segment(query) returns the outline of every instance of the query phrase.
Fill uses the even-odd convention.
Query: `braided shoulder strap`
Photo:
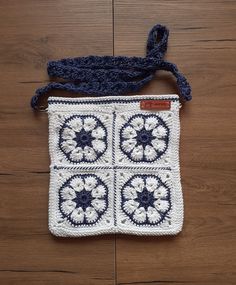
[[[31,100],[31,107],[34,109],[39,109],[38,104],[39,98],[51,90],[56,89],[64,90],[94,96],[122,95],[131,92],[136,92],[140,89],[153,78],[156,71],[161,70],[169,71],[175,76],[179,90],[180,96],[187,101],[191,100],[191,88],[185,77],[179,72],[175,64],[162,60],[167,49],[168,37],[169,33],[168,29],[164,26],[157,24],[150,31],[147,42],[146,57],[107,56],[92,56],[73,58],[62,59],[57,61],[48,61],[47,70],[50,77],[62,79],[65,82],[52,82],[47,85],[36,90],[35,94]]]

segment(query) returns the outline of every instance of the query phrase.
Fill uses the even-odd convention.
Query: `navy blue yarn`
[[[91,193],[91,191],[87,191],[84,189],[80,192],[76,192],[76,198],[73,199],[74,202],[76,202],[78,208],[80,207],[85,211],[87,207],[91,206],[92,198],[93,200]]]
[[[138,131],[137,132],[137,140],[138,144],[143,146],[144,148],[147,145],[151,145],[152,138],[153,140],[154,138],[153,134],[152,136],[152,131],[148,130],[147,130],[143,128],[142,130]]]
[[[63,149],[62,144],[65,140],[62,137],[62,133],[65,128],[69,128],[72,129],[68,124],[69,122],[75,118],[81,118],[83,122],[85,118],[94,118],[96,121],[96,125],[94,129],[98,128],[96,127],[102,127],[105,132],[105,136],[103,140],[104,144],[105,142],[105,147],[104,151],[100,152],[94,150],[97,156],[94,160],[86,160],[85,158],[80,161],[79,162],[94,162],[102,156],[105,152],[107,148],[107,130],[103,124],[96,116],[92,115],[73,115],[67,119],[60,129],[59,134],[59,148],[67,158],[69,161],[78,163],[78,161],[74,160],[70,158],[70,154],[65,152]],[[77,147],[81,147],[82,149],[86,146],[92,147],[92,141],[91,132],[93,131],[86,131],[83,129],[79,132],[75,132],[76,134],[76,138],[72,140],[75,140],[77,144],[76,148]],[[82,135],[87,135],[88,139],[87,141],[82,141],[81,138]]]
[[[133,116],[121,127],[120,132],[120,144],[119,146],[122,152],[126,154],[126,155],[131,161],[136,162],[152,162],[158,159],[159,158],[164,154],[168,147],[169,141],[169,132],[170,132],[168,127],[165,123],[159,116],[155,115],[143,115],[137,114]],[[131,152],[134,150],[128,151],[124,150],[122,146],[122,142],[127,140],[123,138],[122,133],[124,129],[128,126],[131,126],[130,122],[136,117],[140,117],[144,119],[146,119],[150,117],[154,117],[158,119],[158,123],[157,127],[159,126],[163,126],[167,131],[166,137],[157,139],[162,140],[164,141],[166,146],[165,146],[164,150],[160,151],[156,150],[157,154],[155,158],[151,160],[147,160],[144,153],[144,158],[141,160],[134,160],[131,156]],[[144,127],[141,131],[136,131],[138,136],[133,138],[137,141],[135,147],[141,145],[144,147],[148,145],[151,145],[151,140],[153,136],[151,135],[151,131],[146,130]],[[145,134],[149,138],[146,142],[142,141],[141,142],[140,135]]]
[[[62,186],[59,190],[59,208],[63,218],[66,218],[73,225],[81,225],[90,224],[90,225],[94,224],[99,221],[103,214],[107,211],[108,205],[108,189],[104,182],[97,176],[93,174],[84,174],[82,175],[75,175],[68,179]],[[62,193],[61,195],[62,190],[66,187],[68,187],[72,188],[70,185],[71,180],[72,180],[77,177],[82,178],[83,180],[88,177],[94,177],[97,179],[97,183],[96,188],[99,184],[105,187],[105,192],[106,190],[105,196],[101,199],[105,201],[106,205],[105,209],[101,212],[97,212],[98,216],[96,220],[93,222],[88,222],[85,216],[83,222],[78,223],[72,220],[70,216],[71,214],[66,215],[62,210],[61,206],[64,201],[67,201],[62,198]],[[91,203],[94,198],[92,198],[90,191],[86,191],[84,188],[81,192],[77,193],[77,197],[72,201],[76,202],[76,208],[82,207],[85,212],[86,208],[91,206],[92,207]],[[81,196],[83,195],[87,195],[88,198],[86,202],[81,201]],[[98,198],[96,198],[96,199],[100,199]]]
[[[123,211],[129,218],[132,221],[136,224],[141,225],[146,225],[155,226],[163,222],[171,208],[172,207],[171,200],[170,188],[157,176],[156,175],[152,175],[138,174],[139,175],[134,175],[126,182],[122,188],[121,193],[121,207]],[[167,210],[165,212],[161,212],[157,210],[161,217],[161,218],[158,222],[154,223],[150,223],[147,217],[144,222],[138,223],[134,219],[133,217],[134,213],[130,214],[125,211],[124,207],[124,203],[129,200],[125,198],[123,193],[124,189],[128,186],[132,187],[131,181],[136,178],[138,177],[142,178],[145,182],[146,184],[146,179],[150,177],[151,177],[155,178],[158,182],[159,187],[162,186],[166,188],[167,190],[167,196],[165,199],[161,198],[160,200],[164,200],[169,202],[169,206]],[[149,198],[147,202],[145,204],[142,198],[146,195],[147,195],[147,190],[144,186],[144,190],[142,192],[138,193],[138,198],[134,199],[136,201],[140,203],[139,207],[137,208],[144,207],[146,211],[147,210],[149,206],[154,207],[153,203],[158,199],[154,198],[153,193],[148,193]]]
[[[103,99],[95,100],[92,101],[86,100],[74,102],[63,100],[63,98],[58,100],[57,100],[53,98],[48,100],[48,104],[61,104],[61,103],[69,105],[73,104],[76,105],[92,104],[96,104],[97,105],[102,104],[119,103],[125,103],[123,104],[129,103],[140,102],[140,99],[135,99],[131,98],[127,99],[120,99],[116,98],[111,100],[112,99],[108,99],[104,100]],[[148,95],[144,97],[146,98],[144,99],[161,100],[167,100],[175,102],[178,102],[179,100],[178,98],[174,98],[168,97],[162,99],[150,97]]]
[[[93,139],[91,135],[92,131],[90,131],[86,132],[83,128],[80,132],[76,132],[76,139],[75,139],[77,143],[78,148],[79,147],[83,147],[82,148],[86,146],[92,147],[92,141]]]
[[[57,61],[49,61],[47,66],[48,76],[65,80],[68,82],[52,82],[45,86],[36,90],[35,94],[31,100],[31,108],[38,109],[37,105],[40,97],[51,90],[56,89],[95,96],[105,96],[109,95],[113,96],[125,94],[129,92],[135,93],[139,90],[148,82],[153,78],[157,70],[163,70],[171,72],[176,78],[180,94],[183,99],[187,101],[191,100],[191,88],[185,77],[180,73],[175,65],[169,62],[162,60],[167,49],[168,37],[169,33],[168,29],[164,26],[157,24],[150,31],[147,42],[146,57],[104,56],[92,56],[73,58],[62,59]]]
[[[145,208],[146,211],[150,205],[151,206],[154,207],[154,203],[156,199],[155,200],[153,192],[149,192],[145,187],[144,190],[142,192],[138,192],[138,194],[137,192],[138,198],[134,199],[138,202],[139,202],[139,207],[141,207]]]

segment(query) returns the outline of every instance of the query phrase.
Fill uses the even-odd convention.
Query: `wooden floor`
[[[236,2],[224,0],[175,1],[155,0],[69,0],[65,1],[57,0],[40,1],[32,0],[12,1],[1,0],[0,5],[0,72],[1,80],[0,103],[0,237],[0,285],[46,285],[50,284],[103,285],[118,284],[122,285],[213,284],[236,284],[236,124],[235,120],[236,104],[235,84],[236,66],[236,40],[235,36],[236,24]],[[29,101],[36,88],[45,84],[48,80],[45,67],[48,60],[93,54],[102,55],[129,55],[144,56],[147,33],[156,22],[167,25],[171,32],[167,59],[176,63],[190,81],[193,89],[193,100],[181,109],[181,165],[185,207],[185,220],[183,232],[175,237],[142,237],[115,235],[73,239],[55,238],[48,231],[47,220],[49,170],[48,143],[48,121],[46,113],[33,113],[29,106]],[[145,94],[177,93],[174,80],[164,73],[159,73],[154,81],[144,88],[140,93]]]

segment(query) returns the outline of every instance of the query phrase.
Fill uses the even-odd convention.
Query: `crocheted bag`
[[[119,96],[131,92],[135,92],[152,79],[156,70],[164,70],[172,72],[176,78],[181,97],[186,100],[191,100],[191,90],[187,81],[174,64],[167,62],[162,59],[167,48],[168,31],[164,26],[155,25],[149,34],[147,45],[147,54],[145,58],[135,57],[91,56],[49,62],[48,67],[49,76],[62,78],[68,81],[61,83],[53,82],[44,87],[37,90],[31,102],[33,108],[38,110],[39,98],[52,89],[59,89],[86,94],[91,97],[75,98],[49,97],[48,102],[49,130],[49,148],[51,161],[50,170],[49,217],[49,229],[55,236],[79,236],[94,235],[106,233],[123,233],[143,235],[164,235],[175,234],[181,231],[183,222],[183,205],[179,165],[179,112],[180,104],[178,95],[131,95]]]

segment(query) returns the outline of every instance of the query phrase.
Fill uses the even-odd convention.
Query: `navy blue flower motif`
[[[93,162],[97,160],[106,150],[107,146],[107,132],[105,127],[101,121],[97,117],[90,115],[75,115],[67,119],[64,124],[63,124],[59,134],[59,146],[62,151],[70,161],[75,162]]]
[[[159,158],[160,156],[164,154],[168,146],[169,129],[163,120],[159,116],[155,115],[139,115],[139,114],[131,117],[128,122],[126,122],[120,131],[120,146],[122,151],[133,161],[138,162],[142,161],[147,162],[152,162]]]
[[[156,225],[163,221],[167,215],[171,207],[170,194],[170,190],[161,180],[161,179],[154,175],[135,175],[130,179],[129,179],[122,189],[121,192],[121,202],[122,209],[125,213],[131,220],[137,224],[142,224]]]
[[[85,174],[83,175],[76,175],[72,177],[60,188],[59,193],[59,208],[62,215],[65,218],[73,225],[92,224],[96,223],[105,212],[108,206],[108,190],[106,185],[100,178],[93,174]]]

